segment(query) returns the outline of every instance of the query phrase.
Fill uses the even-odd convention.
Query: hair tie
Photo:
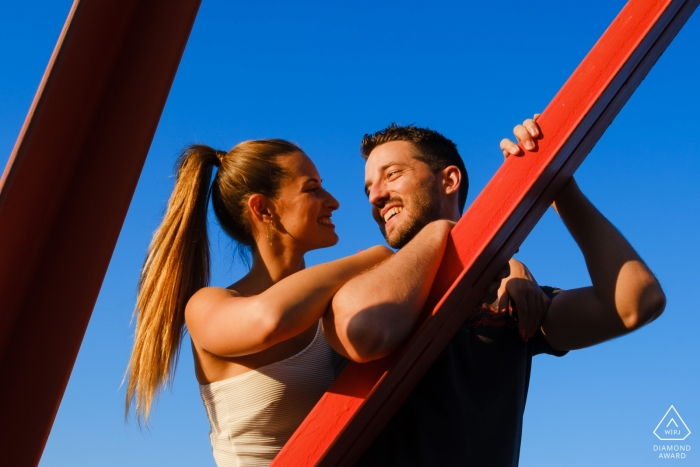
[[[214,164],[217,168],[221,167],[222,161],[223,163],[223,158],[226,156],[227,152],[219,150],[215,150],[216,160],[215,164]]]

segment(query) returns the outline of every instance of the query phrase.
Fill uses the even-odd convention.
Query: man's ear
[[[256,222],[265,223],[270,221],[274,210],[274,206],[271,201],[261,194],[252,194],[247,203],[251,217],[254,223]]]
[[[443,186],[446,196],[454,193],[458,194],[461,181],[461,172],[457,166],[452,165],[447,167],[441,171],[443,176],[442,178]]]

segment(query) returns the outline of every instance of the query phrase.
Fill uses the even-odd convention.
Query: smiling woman
[[[316,167],[297,145],[281,140],[245,141],[226,153],[201,144],[187,148],[179,159],[177,180],[163,222],[155,234],[142,271],[136,307],[137,324],[133,351],[129,365],[126,404],[127,415],[134,400],[138,419],[148,419],[155,396],[172,377],[186,324],[192,341],[196,376],[211,425],[210,436],[217,465],[267,465],[334,379],[340,359],[325,341],[319,321],[335,292],[350,278],[387,258],[392,252],[384,247],[374,247],[353,256],[305,269],[304,255],[309,251],[334,245],[339,240],[330,217],[340,204],[324,189]],[[208,287],[210,259],[206,217],[209,196],[220,224],[229,236],[252,251],[252,268],[243,278],[226,288]],[[210,182],[214,166],[218,168],[211,187]]]

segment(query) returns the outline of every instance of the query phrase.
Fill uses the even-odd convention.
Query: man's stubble
[[[399,249],[406,245],[414,236],[428,224],[442,218],[442,210],[441,195],[432,184],[426,187],[423,187],[411,195],[411,216],[403,224],[399,226],[389,235],[383,231],[387,242],[392,248]],[[435,193],[431,193],[430,187],[435,189]]]

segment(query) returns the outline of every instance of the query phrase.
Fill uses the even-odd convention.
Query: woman
[[[187,149],[179,159],[177,180],[163,222],[154,236],[141,276],[135,314],[137,318],[134,349],[129,363],[126,411],[135,400],[137,417],[147,420],[154,397],[173,376],[185,324],[192,341],[196,375],[211,424],[210,436],[217,465],[268,465],[336,376],[334,370],[338,359],[323,337],[319,321],[336,291],[349,279],[388,258],[393,252],[379,245],[352,256],[304,269],[304,253],[336,244],[338,240],[331,218],[339,203],[324,189],[316,167],[297,145],[278,139],[242,142],[227,153],[200,144]],[[209,255],[206,218],[209,195],[221,227],[235,240],[252,250],[252,266],[248,274],[227,288],[209,287]],[[210,189],[212,168],[218,168]]]

